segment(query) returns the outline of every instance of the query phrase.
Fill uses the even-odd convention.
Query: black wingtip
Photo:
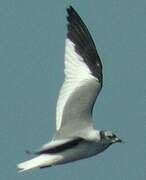
[[[69,16],[74,15],[72,14],[77,15],[77,13],[73,6],[71,5],[66,9]]]
[[[67,9],[67,11],[68,13],[72,11],[75,11],[72,5],[70,5]]]
[[[89,31],[87,27],[80,16],[74,8],[70,5],[67,9],[67,22],[68,20],[67,27],[68,31],[67,32],[67,38],[69,38],[75,45],[76,52],[83,58],[85,62],[88,66],[94,76],[98,78],[101,83],[102,81],[102,64],[99,56],[97,52],[95,44]]]

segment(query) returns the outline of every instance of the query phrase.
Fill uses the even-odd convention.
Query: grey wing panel
[[[76,135],[77,136],[79,132],[83,130],[88,128],[92,128],[92,110],[97,96],[100,91],[101,87],[101,85],[97,80],[93,79],[92,80],[84,81],[87,82],[82,85],[84,86],[81,86],[75,89],[76,90],[72,93],[67,102],[64,109],[63,114],[62,120],[61,127],[56,133],[54,137],[54,139],[57,138],[61,138],[68,137]]]

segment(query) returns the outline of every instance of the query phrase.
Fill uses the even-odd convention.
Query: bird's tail
[[[17,165],[18,171],[21,172],[22,172],[36,168],[41,168],[53,165],[54,164],[61,160],[61,156],[57,155],[52,155],[44,154],[42,155],[41,155],[32,159],[29,160],[21,163]]]

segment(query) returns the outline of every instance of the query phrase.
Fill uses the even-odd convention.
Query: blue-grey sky
[[[78,1],[56,0],[52,1],[44,0],[12,0],[1,0],[0,3],[0,179],[5,180],[41,180],[45,179],[66,180],[96,179],[105,180],[105,179],[112,180],[116,179],[121,180],[144,180],[146,175],[146,95],[146,27],[145,19],[146,17],[146,0],[109,0],[90,0]],[[92,35],[103,63],[104,79],[104,86],[95,106],[94,111],[94,122],[97,129],[109,129],[117,134],[127,142],[124,144],[115,144],[103,153],[92,158],[65,165],[40,170],[36,170],[21,174],[16,172],[16,164],[24,160],[31,158],[24,151],[28,149],[38,148],[44,143],[50,140],[55,129],[55,109],[58,92],[64,77],[63,71],[64,47],[64,43],[66,32],[66,9],[71,3],[87,25]]]

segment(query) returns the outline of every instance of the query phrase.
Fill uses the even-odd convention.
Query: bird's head
[[[100,133],[100,138],[103,143],[108,144],[117,143],[121,143],[125,141],[122,140],[113,133],[109,131],[101,130]]]

